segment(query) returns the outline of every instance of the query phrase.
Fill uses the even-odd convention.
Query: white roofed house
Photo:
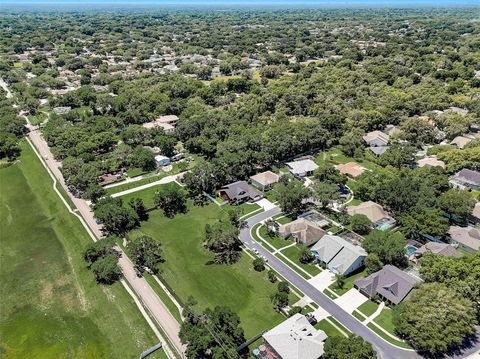
[[[324,355],[324,343],[327,337],[324,331],[315,329],[304,315],[297,313],[267,332],[263,334],[264,344],[260,346],[252,352],[257,358],[280,359],[318,359]]]
[[[267,190],[271,188],[275,184],[279,181],[280,177],[279,175],[271,171],[264,171],[266,172],[259,173],[250,177],[251,183],[255,186],[263,190]]]
[[[314,161],[309,159],[304,159],[306,160],[302,160],[290,162],[286,163],[291,173],[295,176],[300,177],[304,177],[313,175],[313,173],[318,167],[318,166]]]
[[[367,145],[371,147],[376,147],[387,146],[389,142],[390,136],[385,133],[381,131],[376,130],[374,131],[369,132],[363,136],[363,138]]]
[[[451,243],[467,251],[471,252],[475,252],[480,250],[480,229],[473,227],[467,227],[451,226],[448,231],[448,235]]]
[[[426,157],[417,161],[417,166],[420,167],[440,167],[445,168],[445,164],[443,161],[439,160],[438,160],[436,156],[428,156],[430,157]]]
[[[318,263],[324,265],[333,272],[346,276],[363,267],[364,261],[367,255],[367,253],[361,246],[355,245],[344,239],[338,236],[332,235],[325,235],[315,244],[311,247],[311,251],[317,260]]]
[[[174,115],[165,115],[159,117],[155,120],[151,122],[145,123],[141,126],[148,129],[158,128],[162,128],[166,134],[171,133],[175,130],[175,127],[179,119],[178,116]]]
[[[347,208],[348,214],[352,216],[356,214],[362,214],[368,217],[374,227],[380,230],[385,230],[391,228],[395,222],[395,221],[382,206],[372,201],[367,201],[360,204],[356,206],[351,206]]]
[[[300,218],[294,221],[280,226],[278,231],[280,236],[286,237],[291,234],[295,239],[297,243],[301,243],[308,246],[314,243],[324,236],[326,233],[324,230],[313,223],[304,218]]]

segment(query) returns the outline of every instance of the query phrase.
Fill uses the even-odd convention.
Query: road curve
[[[251,235],[251,228],[256,224],[281,212],[278,207],[249,218],[247,222],[249,226],[241,230],[240,238],[247,248],[258,250],[259,254],[266,257],[270,266],[277,272],[321,307],[331,314],[336,320],[353,333],[362,337],[373,345],[379,357],[383,359],[416,359],[421,357],[417,353],[411,350],[405,350],[394,346],[384,340],[350,314],[345,311],[331,299],[313,286],[305,279],[253,239]]]

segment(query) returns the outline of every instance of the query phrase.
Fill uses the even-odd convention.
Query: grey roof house
[[[355,271],[363,266],[363,262],[367,255],[366,251],[362,247],[355,245],[344,239],[338,236],[332,235],[325,235],[315,244],[311,247],[311,251],[317,260],[318,263],[324,265],[333,272],[346,276]]]
[[[455,187],[462,189],[470,188],[475,189],[480,188],[480,172],[464,168],[449,178],[449,183]]]
[[[424,253],[429,252],[439,255],[449,257],[454,257],[458,258],[462,256],[452,245],[446,243],[432,242],[428,242],[414,252],[416,257],[421,257]]]
[[[306,160],[302,160],[290,162],[286,163],[286,164],[289,168],[290,172],[295,176],[302,177],[310,176],[312,175],[314,170],[315,170],[319,167],[318,166],[313,160],[307,159]]]
[[[315,329],[304,315],[297,313],[262,335],[266,343],[258,348],[259,356],[271,359],[318,359],[324,354],[324,343],[327,337],[324,331]]]
[[[480,250],[480,229],[473,227],[467,227],[451,226],[448,231],[448,235],[450,238],[452,244],[455,244],[464,249],[468,251],[473,252]]]
[[[230,203],[239,204],[248,201],[255,201],[260,199],[263,197],[262,193],[251,186],[245,181],[238,181],[222,187],[219,191],[219,196]]]
[[[372,297],[378,294],[384,299],[394,304],[398,304],[405,299],[419,281],[419,280],[411,276],[392,265],[386,265],[379,271],[374,273],[367,277],[355,280],[353,284],[360,292],[369,297]]]

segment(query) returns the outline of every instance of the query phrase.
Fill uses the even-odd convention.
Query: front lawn
[[[271,236],[268,233],[268,229],[263,224],[260,228],[259,232],[262,238],[274,247],[274,248],[279,249],[292,244],[294,243],[292,239],[287,239],[280,236],[275,235]]]
[[[319,322],[314,325],[315,328],[324,331],[328,337],[344,337],[344,335],[333,326],[327,319],[323,319],[323,320]]]
[[[375,318],[374,321],[375,322],[382,327],[387,331],[392,334],[395,335],[395,327],[393,323],[393,310],[388,308],[384,308],[380,314],[380,315]]]
[[[336,282],[332,283],[329,287],[330,289],[340,296],[344,294],[349,290],[353,288],[353,282],[357,279],[365,276],[366,275],[366,271],[364,269],[363,271],[355,273],[355,274],[349,276],[349,277],[345,278],[345,282],[343,288],[338,288]]]
[[[132,236],[146,234],[156,239],[162,243],[165,261],[162,265],[161,276],[185,303],[189,296],[193,296],[198,302],[198,310],[208,307],[223,306],[229,307],[240,316],[247,337],[251,337],[261,331],[272,327],[284,320],[283,316],[273,310],[270,297],[276,290],[276,284],[270,283],[267,279],[266,271],[260,273],[253,270],[251,257],[243,253],[240,261],[233,265],[218,265],[212,263],[213,254],[203,248],[204,228],[206,223],[213,223],[227,214],[223,208],[211,203],[202,207],[193,206],[189,201],[189,213],[181,214],[172,219],[165,218],[161,212],[157,210],[150,212],[150,219],[142,224],[141,228],[131,232]]]
[[[363,314],[368,317],[370,316],[378,309],[378,305],[374,302],[370,300],[368,300],[359,307],[356,309]]]
[[[124,201],[124,203],[128,203],[132,198],[139,198],[143,200],[144,204],[147,209],[154,209],[154,200],[155,194],[158,190],[159,192],[163,191],[169,187],[181,187],[175,182],[169,182],[171,183],[157,185],[135,192],[118,197]]]
[[[119,282],[109,287],[96,284],[92,274],[86,267],[83,258],[84,248],[93,242],[76,217],[70,214],[53,189],[53,182],[29,145],[23,142],[22,147],[23,152],[18,162],[8,168],[0,169],[0,218],[1,238],[0,255],[1,259],[0,278],[2,285],[0,300],[0,311],[3,318],[0,322],[1,358],[135,358],[144,350],[158,341],[131,298]],[[160,351],[155,357],[162,358]]]
[[[314,261],[308,264],[301,263],[299,260],[300,249],[298,245],[294,245],[296,246],[289,247],[281,251],[282,255],[283,254],[293,262],[296,264],[305,271],[311,275],[314,276],[320,273],[321,271],[318,267],[314,265]]]
[[[127,173],[128,177],[132,178],[149,173],[140,168],[131,168],[127,170]]]

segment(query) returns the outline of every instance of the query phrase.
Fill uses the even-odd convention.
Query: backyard
[[[161,212],[157,210],[150,212],[150,219],[142,224],[141,228],[130,232],[131,236],[146,234],[159,240],[162,244],[165,261],[162,265],[161,275],[179,298],[184,302],[192,295],[198,302],[198,310],[206,307],[223,306],[229,307],[239,315],[247,337],[250,337],[281,322],[285,318],[274,311],[270,297],[276,290],[276,284],[271,284],[266,278],[266,271],[258,273],[253,270],[251,257],[243,253],[240,261],[233,265],[219,265],[212,262],[213,255],[203,248],[204,228],[206,223],[213,223],[227,215],[224,208],[211,203],[202,207],[194,206],[189,201],[187,213],[178,215],[173,219],[165,218]]]
[[[2,358],[58,358],[62,357],[89,358],[133,358],[158,341],[131,298],[119,283],[111,286],[100,286],[96,284],[92,274],[86,269],[82,253],[91,240],[77,219],[69,213],[52,188],[52,181],[30,147],[23,141],[21,160],[7,168],[0,169],[0,222],[2,233],[0,280],[3,285],[0,306],[2,317],[0,328]],[[152,358],[165,358],[161,351]]]

